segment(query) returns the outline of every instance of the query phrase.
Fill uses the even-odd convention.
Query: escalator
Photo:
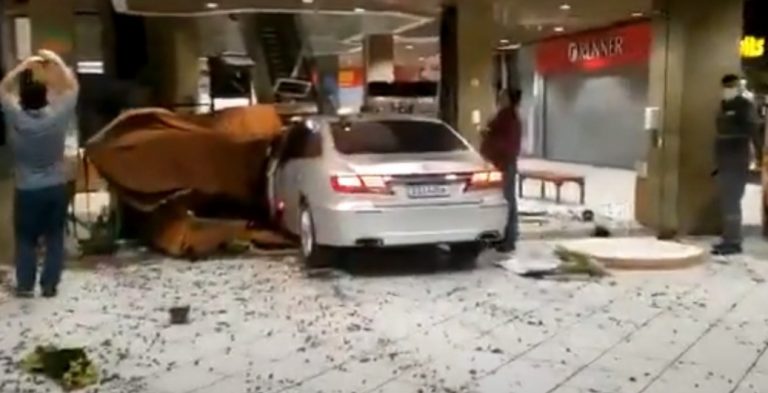
[[[285,13],[256,13],[243,16],[244,28],[244,36],[247,48],[253,58],[254,43],[260,45],[260,56],[266,66],[268,74],[273,85],[281,78],[309,79],[307,62],[302,60],[304,52],[309,48],[304,48],[302,33],[296,15]]]
[[[256,13],[239,16],[240,28],[247,52],[255,64],[253,75],[256,94],[260,102],[286,102],[311,104],[322,113],[335,112],[332,103],[316,84],[312,83],[315,65],[312,59],[312,49],[309,43],[309,36],[302,30],[300,15],[285,13]]]

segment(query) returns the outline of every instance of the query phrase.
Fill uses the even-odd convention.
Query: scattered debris
[[[53,346],[40,346],[22,360],[21,367],[27,372],[44,375],[52,379],[61,385],[66,391],[79,390],[98,383],[99,376],[97,367],[91,362],[83,348],[72,348],[60,349]]]
[[[89,238],[79,240],[80,256],[90,256],[111,255],[116,252],[118,247],[117,242],[117,229],[114,215],[107,210],[103,210],[94,223],[88,225]]]
[[[612,232],[606,227],[602,225],[596,225],[593,231],[593,232],[592,236],[598,238],[608,238],[612,237]]]
[[[169,312],[170,316],[170,323],[173,325],[189,324],[189,318],[190,306],[188,305],[186,306],[179,306],[170,308]]]
[[[497,265],[514,273],[526,278],[543,279],[547,278],[552,279],[561,280],[602,277],[609,275],[609,273],[602,265],[586,254],[570,251],[562,247],[558,247],[553,250],[555,257],[526,259],[524,263],[518,259],[509,259],[498,262]]]

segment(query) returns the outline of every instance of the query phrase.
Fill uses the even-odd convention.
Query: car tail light
[[[331,183],[333,190],[339,193],[356,194],[393,194],[388,184],[388,178],[383,176],[367,175],[362,176],[352,175],[339,175],[331,177]]]
[[[499,171],[484,171],[480,172],[473,173],[467,184],[467,190],[481,190],[488,189],[501,188],[503,183],[503,173]]]

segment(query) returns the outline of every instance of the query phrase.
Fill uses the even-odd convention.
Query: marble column
[[[647,133],[651,141],[647,164],[638,177],[636,216],[640,222],[656,230],[661,237],[712,234],[718,233],[721,225],[714,179],[711,175],[714,169],[713,152],[716,131],[715,117],[719,108],[721,93],[720,80],[724,74],[741,72],[739,48],[743,22],[742,14],[743,0],[656,0],[653,18],[653,42],[650,68],[649,106],[659,109],[656,131]]]

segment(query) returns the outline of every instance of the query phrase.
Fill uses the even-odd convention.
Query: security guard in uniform
[[[742,220],[741,201],[744,195],[749,173],[751,140],[757,131],[758,123],[757,110],[753,101],[741,94],[740,79],[737,75],[727,75],[722,79],[723,97],[717,119],[717,133],[715,147],[715,162],[717,167],[715,172],[717,189],[721,203],[721,212],[723,219],[722,241],[713,247],[712,254],[724,256],[742,253]]]

